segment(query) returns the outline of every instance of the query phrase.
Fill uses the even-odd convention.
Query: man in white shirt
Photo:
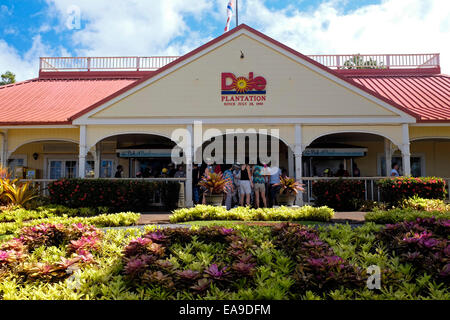
[[[390,176],[395,177],[396,177],[400,176],[398,171],[399,169],[399,165],[396,163],[395,162],[392,166],[392,168]]]

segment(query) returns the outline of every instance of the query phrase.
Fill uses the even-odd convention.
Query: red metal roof
[[[17,83],[12,85],[0,86],[0,125],[7,125],[68,124],[72,122],[68,119],[75,114],[85,109],[106,97],[136,81],[136,79],[129,79],[35,79]]]
[[[362,76],[349,76],[350,79],[383,96],[399,104],[418,115],[418,122],[450,122],[450,76],[444,75],[412,75],[402,76],[398,75],[394,76],[382,76],[378,75]]]

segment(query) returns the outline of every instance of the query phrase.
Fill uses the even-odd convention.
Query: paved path
[[[331,220],[331,222],[336,223],[363,223],[364,221],[365,212],[336,212],[334,217]],[[166,224],[170,224],[169,217],[170,214],[166,212],[160,212],[162,213],[141,214],[138,224],[140,225],[157,224],[165,225]]]

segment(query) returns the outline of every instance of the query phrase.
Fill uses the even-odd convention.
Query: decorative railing
[[[154,71],[170,63],[179,58],[178,56],[153,56],[149,57],[44,57],[40,58],[40,72],[70,71]],[[440,59],[439,54],[375,54],[371,55],[361,54],[333,55],[309,55],[310,58],[332,69],[399,69],[430,68],[440,67]]]
[[[154,71],[170,63],[178,58],[177,56],[155,56],[151,57],[40,57],[40,72],[73,71],[77,72],[82,71]]]
[[[427,68],[434,68],[440,66],[440,57],[438,53],[432,54],[371,54],[373,55],[365,54],[328,55],[309,55],[310,58],[332,69],[404,69]]]

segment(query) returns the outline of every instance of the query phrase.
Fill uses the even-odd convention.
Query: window
[[[8,165],[10,172],[14,178],[15,176],[16,178],[16,168],[21,167],[26,167],[27,163],[26,162],[26,156],[16,155],[12,156],[8,160]]]
[[[77,173],[78,171],[78,161],[74,160],[66,160],[62,159],[62,160],[57,159],[59,160],[54,159],[56,160],[49,160],[48,165],[49,168],[48,173],[49,179],[71,178],[75,178],[79,175]]]
[[[100,177],[105,178],[112,178],[113,176],[113,160],[106,160],[106,159],[101,161],[100,176]]]
[[[425,176],[425,167],[424,163],[425,159],[424,155],[412,155],[410,159],[411,159],[411,176],[415,177]],[[390,165],[386,175],[386,163],[384,155],[380,154],[378,164],[379,162],[378,174],[382,176],[390,175],[391,167]],[[403,172],[403,161],[401,156],[392,156],[392,163],[397,163],[400,168],[400,174],[404,173]]]

